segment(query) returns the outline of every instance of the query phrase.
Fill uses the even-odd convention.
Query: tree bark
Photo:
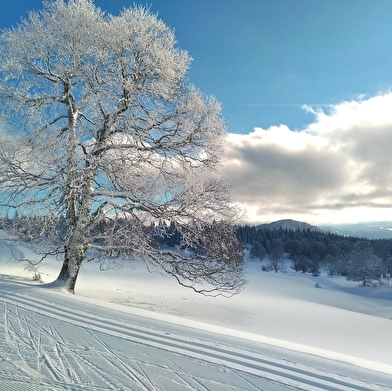
[[[64,283],[67,291],[74,294],[76,282],[81,265],[85,256],[85,248],[71,250],[70,248],[66,247],[65,250],[64,261],[58,277],[57,276],[57,281]]]

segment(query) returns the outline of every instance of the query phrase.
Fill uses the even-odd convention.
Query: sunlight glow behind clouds
[[[322,224],[327,223],[392,219],[392,92],[366,99],[362,97],[355,101],[344,102],[334,106],[327,112],[309,107],[304,108],[314,114],[315,120],[301,131],[291,131],[286,125],[274,126],[267,129],[256,128],[248,135],[228,134],[226,146],[226,156],[221,173],[233,183],[233,198],[246,208],[250,222],[254,223],[276,220],[282,218],[290,218]]]

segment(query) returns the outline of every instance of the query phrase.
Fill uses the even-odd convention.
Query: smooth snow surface
[[[177,285],[173,279],[148,272],[142,263],[135,262],[120,269],[101,272],[97,264],[92,262],[85,265],[79,277],[75,296],[46,285],[56,277],[61,264],[48,258],[39,270],[44,283],[32,282],[31,273],[23,269],[26,264],[14,261],[11,250],[0,241],[0,390],[211,390],[392,390],[392,287],[363,288],[340,277],[315,277],[287,269],[287,273],[263,273],[259,261],[249,260],[247,265],[249,284],[242,293],[229,299],[200,296]],[[19,247],[13,250],[18,257],[33,259],[34,255],[25,248]]]

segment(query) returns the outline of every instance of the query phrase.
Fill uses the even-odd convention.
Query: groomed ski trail
[[[347,375],[343,368],[341,374],[336,368],[332,371],[321,367],[322,360],[315,358],[316,368],[300,362],[274,357],[265,353],[261,344],[243,347],[239,340],[233,339],[228,342],[215,341],[214,334],[204,333],[202,337],[191,328],[172,326],[163,322],[157,322],[153,328],[150,321],[146,324],[141,316],[133,322],[118,312],[118,317],[108,316],[104,309],[93,305],[78,307],[78,300],[73,301],[74,306],[69,306],[69,300],[62,300],[62,295],[34,287],[13,289],[13,283],[0,287],[0,316],[4,320],[0,333],[0,391],[7,390],[99,390],[208,390],[313,390],[346,391],[350,390],[367,391],[387,390],[392,378],[387,375],[349,368],[355,376]]]

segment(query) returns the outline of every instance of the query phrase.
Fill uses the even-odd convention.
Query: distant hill
[[[296,230],[308,230],[322,233],[326,233],[330,232],[339,235],[360,238],[373,239],[392,239],[392,222],[390,221],[369,222],[340,224],[319,227],[307,223],[298,221],[291,219],[283,219],[271,223],[261,224],[257,226],[257,228],[274,230],[281,229]]]
[[[347,224],[338,224],[327,226],[323,226],[323,230],[340,235],[354,237],[358,237],[370,239],[392,239],[392,221],[380,221],[378,222],[367,222]]]
[[[323,229],[313,225],[307,223],[294,220],[290,219],[283,219],[285,220],[280,220],[275,222],[264,224],[258,225],[257,228],[260,229],[265,229],[276,230],[281,229],[294,230],[294,231],[298,229],[302,231],[303,230],[307,230],[319,232],[325,232]]]

